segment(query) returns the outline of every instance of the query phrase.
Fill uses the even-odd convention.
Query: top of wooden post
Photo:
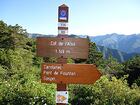
[[[69,7],[65,4],[63,4],[58,7]]]

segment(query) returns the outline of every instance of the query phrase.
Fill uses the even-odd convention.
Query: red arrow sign
[[[56,83],[73,84],[91,84],[95,82],[100,78],[101,74],[97,69],[95,65],[89,64],[48,64],[44,63],[43,65],[42,63],[42,82],[45,83]]]

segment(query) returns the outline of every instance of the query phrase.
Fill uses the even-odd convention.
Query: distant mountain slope
[[[108,48],[115,49],[117,49],[124,52],[129,53],[140,53],[140,34],[124,35],[120,35],[115,33],[113,34],[109,34],[102,36],[90,36],[91,41],[95,42],[97,45],[104,46]]]
[[[29,33],[28,36],[30,38],[43,37],[56,37],[56,35],[48,35],[35,33]]]
[[[119,51],[119,50],[107,48],[107,47],[97,45],[97,50],[100,52],[102,52],[104,58],[106,59],[110,56],[112,56],[118,60],[119,62],[123,62],[126,61],[136,55],[138,54],[134,53],[128,53],[130,54],[123,52]]]
[[[28,37],[30,38],[43,37],[56,37],[56,35],[48,35],[35,33],[28,33]],[[68,35],[68,37],[76,38],[80,38],[81,37],[82,39],[82,37],[77,35],[71,34],[72,35]],[[85,36],[87,35],[83,36],[83,38],[86,37],[88,36]]]

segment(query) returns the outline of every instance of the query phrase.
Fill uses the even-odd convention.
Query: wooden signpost
[[[58,57],[58,58],[63,56],[63,58],[72,58],[77,59],[75,58],[87,59],[88,55],[89,47],[89,43],[88,39],[84,38],[52,38],[38,37],[37,40],[37,55],[43,57]]]
[[[89,47],[89,43],[88,39],[84,38],[69,38],[68,35],[68,15],[69,7],[64,4],[60,6],[59,5],[58,14],[58,36],[54,38],[38,37],[37,40],[37,56],[44,57],[54,57],[58,58],[57,64],[50,64],[46,63],[42,64],[41,82],[44,83],[56,83],[57,85],[57,91],[56,98],[57,96],[56,103],[58,105],[66,105],[68,101],[68,97],[67,84],[92,84],[97,80],[100,78],[101,74],[97,69],[95,65],[89,64],[65,64],[67,63],[66,59],[69,58],[78,59],[76,58],[83,59],[87,59],[88,57]]]
[[[97,80],[100,78],[101,74],[97,69],[95,65],[91,64],[49,64],[45,63],[43,64],[42,65],[42,76],[41,81],[44,83],[53,83],[62,84],[60,83],[65,84],[92,84]]]

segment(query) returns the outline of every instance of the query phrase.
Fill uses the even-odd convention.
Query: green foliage
[[[80,85],[71,85],[69,86],[70,90],[69,88],[70,94],[70,103],[73,105],[90,105],[92,102],[92,98],[90,97],[93,97],[92,88],[91,86],[87,85],[88,86]]]
[[[136,83],[139,87],[140,85],[140,75],[135,81],[134,79],[134,83]]]
[[[74,63],[74,60],[70,58],[67,58],[67,63],[69,64]]]
[[[35,65],[39,67],[41,66],[41,63],[43,63],[43,59],[40,57],[34,56],[33,59],[33,65]]]
[[[57,88],[53,85],[50,85],[42,84],[40,80],[41,76],[40,78],[41,70],[40,65],[43,61],[43,59],[38,57],[36,57],[35,50],[36,52],[35,41],[26,37],[26,31],[21,27],[17,25],[13,26],[9,26],[3,22],[1,20],[0,22],[0,105],[46,105],[53,105],[55,104],[54,100],[55,88]]]
[[[137,56],[133,57],[133,58],[129,60],[124,64],[125,66],[124,72],[126,72],[123,74],[129,74],[128,81],[131,86],[133,83],[133,82],[137,83],[138,86],[140,86],[140,78],[139,80],[140,76],[140,56]]]
[[[98,66],[99,65],[101,60],[103,59],[103,55],[99,52],[96,50],[96,44],[92,42],[90,42],[89,56],[87,60],[87,63],[90,64],[96,64]]]
[[[9,49],[5,55],[7,57],[1,57],[5,59],[2,59],[8,62],[8,64],[6,65],[0,66],[0,76],[1,74],[0,80],[2,81],[0,84],[0,94],[1,92],[0,99],[0,104],[3,105],[19,105],[17,104],[23,105],[27,105],[32,104],[39,105],[45,103],[48,105],[53,105],[54,103],[54,92],[55,90],[53,85],[46,85],[41,83],[40,80],[41,77],[40,76],[41,69],[36,66],[33,65],[33,55],[31,51],[24,49],[18,48],[20,49],[11,50]],[[5,68],[8,67],[7,69]]]
[[[71,86],[71,101],[70,101],[72,105],[91,105],[139,105],[140,101],[140,88],[138,87],[133,88],[131,89],[128,85],[126,80],[122,79],[117,79],[114,77],[113,77],[110,79],[107,78],[109,77],[103,76],[102,78],[95,83],[95,85],[89,86],[81,86],[83,85],[76,86],[78,85]]]
[[[101,80],[96,83],[93,89],[95,94],[97,93],[97,96],[100,96],[99,98],[97,97],[95,100],[96,105],[100,104],[105,105],[111,104],[112,105],[138,105],[140,101],[140,90],[139,88],[135,89],[132,88],[132,89],[128,86],[127,81],[123,79],[117,79],[114,77],[112,77],[110,81],[108,78],[104,77],[102,77]],[[100,101],[98,100],[103,99]]]
[[[9,79],[10,80],[5,81],[4,80],[0,86],[0,93],[1,93],[0,97],[0,101],[1,105],[20,105],[31,105],[29,104],[35,105],[39,105],[45,103],[48,105],[53,105],[54,103],[54,95],[55,87],[52,85],[48,85],[40,83],[39,78],[37,78],[39,73],[38,68],[32,68],[27,70],[29,70],[29,71],[25,73],[24,71],[24,75],[20,76],[19,75]]]
[[[26,47],[26,44],[27,40],[26,42],[27,37],[27,33],[26,30],[22,29],[22,27],[17,24],[14,26],[9,25],[9,27],[7,24],[2,21],[0,21],[0,48],[13,49],[17,48],[21,48]]]
[[[100,63],[99,68],[102,72],[104,74],[114,75],[117,76],[121,73],[123,73],[124,65],[120,64],[116,59],[111,56],[107,59],[102,60],[101,65]]]
[[[4,66],[0,65],[0,85],[2,81],[7,78],[7,70]]]
[[[2,49],[2,54],[0,51],[0,60],[2,61],[1,64],[8,67],[10,70],[7,72],[11,74],[15,74],[15,73],[20,71],[21,69],[21,71],[32,65],[32,58],[33,56],[31,52],[27,50],[20,48],[13,50],[10,49],[5,51]]]

